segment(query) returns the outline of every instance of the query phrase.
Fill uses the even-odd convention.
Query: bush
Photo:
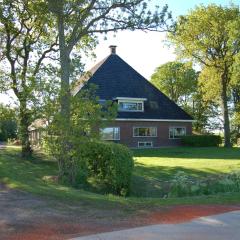
[[[124,196],[129,195],[131,178],[134,165],[132,154],[128,148],[122,145],[108,142],[93,141],[82,144],[81,148],[78,155],[80,157],[77,161],[78,169],[76,179],[82,179],[82,172],[87,173],[86,177],[90,177],[93,178],[101,184],[103,184],[106,188],[107,192]]]
[[[195,180],[191,179],[185,172],[181,171],[178,171],[170,182],[170,189],[168,193],[169,198],[170,197],[179,197],[190,196],[207,195],[219,193],[223,193],[240,192],[240,171],[234,171],[228,174],[221,175],[217,175],[213,177],[206,178]]]
[[[218,135],[192,135],[190,136],[184,136],[180,139],[182,139],[182,143],[185,145],[197,147],[210,147],[219,146],[222,142],[222,140],[220,136]]]

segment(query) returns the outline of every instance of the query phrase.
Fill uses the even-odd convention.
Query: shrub
[[[168,193],[169,198],[170,197],[175,197],[192,196],[205,195],[214,194],[222,192],[224,193],[226,192],[230,193],[231,192],[240,192],[240,171],[234,171],[228,174],[221,175],[217,175],[213,177],[203,178],[205,179],[197,180],[193,181],[185,172],[181,171],[180,171],[175,174],[173,178],[170,182],[170,189]]]
[[[168,195],[171,197],[180,197],[184,196],[189,195],[191,190],[190,187],[190,181],[187,174],[186,173],[182,171],[178,171],[173,178],[173,179],[170,184],[170,190]]]
[[[124,196],[129,195],[131,178],[134,164],[132,154],[128,148],[122,145],[114,143],[95,141],[82,144],[81,148],[78,155],[80,157],[77,161],[78,167],[79,165],[79,170],[77,174],[76,179],[83,177],[79,175],[83,169],[85,174],[87,168],[88,176],[86,177],[91,177],[98,181],[106,187],[107,192]]]
[[[185,136],[180,139],[182,139],[182,143],[185,145],[197,147],[210,147],[219,146],[222,142],[222,140],[220,136],[218,135],[192,135],[190,136]]]

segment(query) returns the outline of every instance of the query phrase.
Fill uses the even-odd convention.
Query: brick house
[[[75,95],[89,84],[93,84],[97,85],[96,93],[102,103],[107,100],[117,101],[118,105],[118,112],[117,117],[107,128],[100,129],[103,140],[114,141],[128,146],[132,148],[141,148],[179,145],[181,136],[192,134],[192,125],[193,119],[183,110],[142,76],[116,54],[116,46],[110,46],[111,54],[96,65],[89,71],[90,75],[82,77],[71,93]],[[86,82],[85,86],[82,82]]]

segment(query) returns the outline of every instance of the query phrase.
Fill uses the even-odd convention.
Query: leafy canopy
[[[155,72],[152,76],[151,78],[151,82],[160,90],[167,95],[170,99],[179,104],[180,104],[184,101],[196,91],[197,81],[197,74],[194,69],[193,70],[191,66],[189,63],[173,62],[169,62],[165,64],[164,64],[157,68]]]

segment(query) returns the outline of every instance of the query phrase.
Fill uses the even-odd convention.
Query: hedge
[[[87,171],[87,177],[93,177],[100,182],[105,185],[108,192],[111,193],[124,196],[129,194],[130,188],[131,179],[134,163],[131,151],[126,147],[122,145],[114,143],[108,142],[92,141],[94,142],[88,142],[83,144],[79,153],[80,157],[79,168],[79,174],[82,174],[81,170]],[[77,177],[78,178],[82,176]]]
[[[181,138],[183,144],[188,146],[201,147],[210,147],[219,146],[222,142],[222,140],[220,136],[218,135],[193,135],[189,136],[185,136]]]

